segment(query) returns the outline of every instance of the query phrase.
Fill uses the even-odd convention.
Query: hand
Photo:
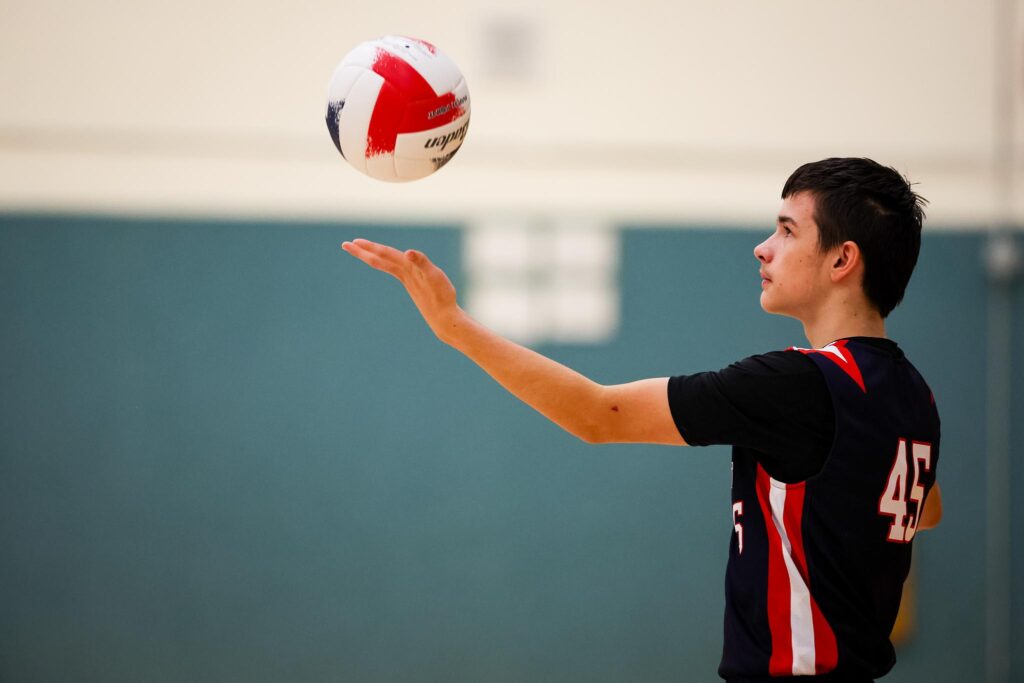
[[[341,245],[342,249],[375,269],[388,273],[398,279],[406,289],[410,297],[431,329],[439,339],[447,343],[458,326],[462,312],[457,304],[455,288],[444,272],[436,266],[421,252],[414,250],[400,251],[391,247],[363,239],[356,239]]]

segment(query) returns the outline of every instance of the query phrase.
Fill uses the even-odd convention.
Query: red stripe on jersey
[[[851,351],[846,348],[848,340],[839,340],[820,349],[805,349],[797,347],[790,348],[805,354],[817,353],[823,355],[831,360],[856,382],[862,391],[866,393],[866,389],[861,371]]]
[[[462,115],[464,108],[456,105],[454,93],[437,94],[432,87],[414,67],[403,59],[383,49],[378,49],[372,70],[385,79],[377,99],[369,124],[366,157],[394,152],[398,134],[417,132],[445,125]]]
[[[833,671],[838,663],[838,651],[836,639],[833,631],[812,597],[812,614],[816,647],[816,674],[823,674]]]
[[[764,468],[757,464],[756,487],[758,501],[763,515],[768,541],[767,613],[772,646],[769,664],[769,673],[774,676],[793,675],[793,653],[792,646],[790,585],[783,555],[784,551],[781,538],[773,522],[769,498],[771,487],[770,479]]]
[[[784,524],[791,548],[793,561],[799,574],[809,591],[811,586],[802,537],[802,530],[805,490],[803,485],[787,487],[784,517]],[[834,633],[822,614],[812,593],[810,597],[810,605],[813,628],[815,668],[815,674],[823,674],[835,669],[837,662],[837,647]]]

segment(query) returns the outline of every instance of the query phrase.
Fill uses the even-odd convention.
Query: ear
[[[830,277],[833,282],[839,282],[858,272],[862,269],[863,264],[861,252],[858,245],[852,241],[845,241],[834,249],[831,256],[832,262],[830,269]]]

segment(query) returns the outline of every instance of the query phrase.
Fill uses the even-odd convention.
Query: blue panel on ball
[[[345,104],[345,99],[333,102],[329,102],[326,118],[326,123],[333,142],[344,159],[345,156],[340,143],[340,136],[338,120],[341,112]]]

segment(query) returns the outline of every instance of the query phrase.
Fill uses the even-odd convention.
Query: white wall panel
[[[5,0],[0,15],[0,207],[143,212],[382,218],[448,217],[454,219],[505,207],[533,207],[658,220],[748,221],[774,209],[782,182],[797,163],[830,155],[869,155],[907,172],[931,200],[934,223],[985,223],[993,213],[992,165],[995,97],[994,0],[816,2],[811,0],[594,3],[566,2],[331,3],[320,1],[242,3],[223,0],[135,3]],[[346,167],[329,141],[323,120],[325,86],[338,60],[357,42],[385,33],[406,33],[430,39],[455,58],[466,74],[473,99],[473,122],[463,151],[436,177],[407,186],[378,185]],[[497,43],[518,51],[504,72]],[[1014,128],[1022,131],[1022,95],[1015,97]],[[1018,148],[1017,177],[1024,177]]]

